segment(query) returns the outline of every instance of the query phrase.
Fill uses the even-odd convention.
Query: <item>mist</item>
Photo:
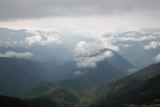
[[[11,107],[11,106],[18,107],[117,107],[144,106],[148,107],[153,106],[159,107],[160,89],[160,20],[160,0],[57,0],[0,0],[0,106]]]

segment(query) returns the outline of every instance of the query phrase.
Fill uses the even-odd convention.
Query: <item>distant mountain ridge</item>
[[[79,68],[78,69],[75,61],[66,63],[67,64],[59,65],[54,61],[42,62],[34,61],[26,59],[14,58],[0,58],[0,94],[3,95],[15,96],[18,90],[18,93],[24,92],[32,88],[37,86],[42,83],[47,81],[54,82],[58,82],[59,85],[62,86],[66,85],[73,80],[74,81],[81,81],[79,85],[84,87],[86,86],[91,87],[96,86],[100,84],[102,84],[107,81],[108,82],[115,80],[126,75],[127,75],[127,70],[123,69],[125,68],[128,69],[133,67],[134,66],[127,61],[127,60],[122,57],[118,53],[114,52],[114,54],[112,58],[107,58],[104,60],[97,63],[97,67],[93,68],[89,68],[83,69]],[[81,71],[83,75],[77,76],[73,74],[77,71]]]
[[[24,92],[31,89],[32,88],[39,85],[41,82],[48,81],[52,81],[52,77],[54,77],[54,72],[47,67],[46,66],[46,65],[40,62],[36,62],[31,60],[15,58],[0,58],[0,94],[2,95],[6,95],[15,96],[17,92],[18,93]],[[53,64],[52,66],[54,66]]]
[[[62,80],[57,83],[61,86],[65,85],[66,86],[70,84],[71,85],[70,83],[74,83],[71,81],[75,81],[74,84],[76,81],[78,85],[82,87],[92,87],[97,86],[106,82],[108,82],[108,83],[119,78],[129,74],[129,69],[131,69],[135,67],[119,54],[109,49],[105,49],[104,52],[107,51],[111,51],[113,52],[113,56],[109,58],[105,58],[105,59],[99,62],[97,62],[97,66],[92,68],[77,68],[76,62],[71,62],[66,64],[61,67],[63,72],[62,73],[66,74],[64,75],[69,75],[69,77]],[[77,71],[82,73],[78,76],[74,76],[73,74]]]

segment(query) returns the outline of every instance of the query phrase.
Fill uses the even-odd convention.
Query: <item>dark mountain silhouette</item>
[[[86,98],[80,106],[87,107],[123,107],[124,104],[143,104],[147,102],[151,102],[155,99],[160,98],[160,63],[158,63],[145,68],[129,76],[111,83],[108,85],[104,85],[101,87],[97,88],[97,89],[92,91]]]
[[[19,94],[29,90],[34,87],[35,87],[42,83],[40,82],[48,81],[52,81],[54,76],[54,69],[51,70],[49,66],[48,68],[47,65],[43,63],[25,59],[11,58],[0,58],[0,94],[3,95],[16,96],[18,92]],[[54,65],[51,66],[54,67]]]
[[[12,97],[2,96],[0,94],[0,106],[3,107],[60,107],[57,103],[52,100],[41,98],[27,99],[21,99]]]

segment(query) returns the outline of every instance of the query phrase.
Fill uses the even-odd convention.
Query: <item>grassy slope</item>
[[[77,106],[80,107],[121,107],[125,104],[131,103],[138,104],[139,104],[152,101],[153,99],[158,98],[160,97],[160,64],[155,64],[141,70],[138,72],[127,77],[116,81],[108,85],[105,85],[96,89],[92,90],[92,92],[86,96],[86,97],[82,102],[82,103]]]

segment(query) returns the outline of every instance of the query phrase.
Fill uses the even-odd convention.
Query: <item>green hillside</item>
[[[129,76],[122,79],[116,81],[108,85],[104,85],[96,89],[92,90],[92,92],[87,95],[84,99],[81,104],[78,105],[78,107],[119,107],[123,107],[124,104],[142,104],[148,102],[150,102],[157,98],[160,98],[160,64],[154,64],[139,71]]]
[[[38,90],[35,94],[35,96],[32,92],[33,95],[28,98],[23,98],[23,99],[11,97],[4,96],[0,96],[0,107],[13,107],[11,106],[18,107],[72,107],[79,102],[79,98],[74,92],[61,88],[48,88],[48,90],[42,90],[44,91],[40,90],[40,91]]]

